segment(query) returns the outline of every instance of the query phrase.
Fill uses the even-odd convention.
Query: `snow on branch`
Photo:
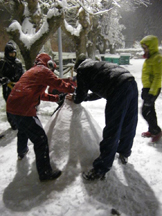
[[[77,0],[77,3],[89,14],[93,16],[102,14],[108,12],[113,9],[113,7],[109,9],[107,9],[103,11],[101,11],[94,13],[88,10],[87,9],[79,0]]]
[[[79,36],[82,29],[82,25],[80,24],[78,24],[77,28],[75,28],[68,24],[66,20],[64,18],[64,25],[66,29],[70,34],[78,37]]]
[[[134,0],[135,4],[141,5],[139,4],[141,4],[147,7],[150,3],[150,0]]]
[[[21,41],[28,50],[30,50],[31,46],[37,41],[45,34],[49,32],[49,20],[53,18],[53,17],[60,16],[60,14],[56,8],[54,8],[49,10],[45,20],[41,27],[37,32],[32,34],[26,33],[23,32],[22,27],[18,21],[13,21],[10,25],[7,30],[10,34],[17,37],[17,40]]]
[[[8,32],[10,32],[12,34],[16,34],[19,38],[19,39],[29,51],[31,47],[35,42],[36,41],[40,38],[42,34],[46,33],[48,30],[48,24],[46,20],[40,30],[36,33],[32,35],[30,34],[26,34],[22,32],[21,25],[20,26],[19,22],[15,21],[8,27]]]
[[[117,2],[116,0],[115,0],[111,3],[114,5],[118,6],[120,8],[121,7]]]

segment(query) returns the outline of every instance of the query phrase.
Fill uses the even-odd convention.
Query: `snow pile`
[[[102,138],[102,131],[96,122],[92,117],[88,111],[81,105],[77,105],[70,101],[66,100],[64,105],[57,114],[52,117],[50,121],[46,127],[46,132],[48,136],[49,142],[51,160],[54,161],[61,170],[66,170],[68,166],[74,167],[77,166],[81,166],[81,169],[84,169],[88,167],[91,168],[94,158],[99,155],[99,150],[98,145]],[[82,170],[78,170],[79,173]]]

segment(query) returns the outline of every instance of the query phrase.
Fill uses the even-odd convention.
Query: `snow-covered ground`
[[[6,131],[6,137],[0,140],[0,215],[3,216],[83,216],[108,216],[112,215],[131,216],[162,216],[162,141],[155,145],[151,144],[149,139],[140,137],[142,132],[147,130],[147,125],[141,115],[141,101],[140,97],[141,85],[141,72],[143,60],[135,60],[131,59],[130,64],[125,66],[135,77],[137,81],[139,89],[139,117],[136,136],[134,140],[134,145],[132,150],[132,154],[127,165],[122,165],[118,160],[118,154],[116,156],[112,170],[107,175],[106,180],[102,181],[89,182],[83,180],[81,176],[81,172],[91,167],[92,162],[99,153],[98,143],[102,138],[102,129],[104,126],[104,111],[105,101],[104,99],[92,102],[85,102],[80,105],[76,105],[67,100],[61,110],[56,113],[51,117],[52,112],[57,106],[57,104],[48,102],[42,102],[39,108],[38,114],[48,135],[50,150],[51,163],[54,168],[55,166],[63,171],[62,175],[57,180],[48,182],[41,183],[38,178],[35,163],[35,158],[33,148],[33,144],[29,141],[29,154],[21,161],[17,161],[16,144],[16,131],[12,131],[6,119],[5,110],[5,103],[2,98],[1,87],[0,88],[0,133]],[[162,101],[162,96],[161,94],[156,103],[156,107],[159,123],[162,128],[162,111],[161,107]]]

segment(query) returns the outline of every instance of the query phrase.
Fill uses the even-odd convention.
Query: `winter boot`
[[[152,135],[152,140],[151,141],[152,143],[157,142],[159,141],[162,135],[162,132],[161,132],[156,135]]]
[[[107,174],[100,170],[97,170],[93,168],[92,170],[91,168],[91,170],[87,172],[83,172],[82,175],[82,177],[86,180],[91,180],[92,181],[97,179],[102,180],[106,179],[105,178],[105,174]]]
[[[140,135],[143,137],[147,137],[148,138],[152,137],[152,134],[148,131],[146,132],[144,132]]]
[[[62,172],[59,170],[51,171],[53,170],[48,170],[43,173],[39,175],[40,182],[41,181],[45,181],[57,179],[61,174]]]
[[[28,146],[26,150],[26,151],[22,153],[19,153],[18,156],[18,160],[22,160],[27,153],[28,153],[29,149]]]
[[[128,162],[128,157],[126,157],[121,154],[119,154],[119,160],[120,160],[122,164],[127,164]]]

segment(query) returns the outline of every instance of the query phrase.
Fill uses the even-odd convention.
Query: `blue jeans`
[[[29,138],[34,145],[34,150],[36,157],[36,164],[38,172],[39,175],[43,173],[48,170],[52,170],[50,163],[49,154],[48,142],[47,137],[39,119],[37,116],[32,117],[28,116],[21,116],[15,115],[8,113],[9,116],[13,119],[16,124],[18,129],[17,140],[17,150],[18,154],[20,154],[26,151],[28,147],[27,146],[28,140]]]
[[[115,157],[116,151],[126,157],[129,157],[131,153],[131,149],[133,144],[133,140],[135,135],[138,117],[138,91],[136,82],[133,80],[131,81],[127,81],[120,85],[111,96],[107,97],[107,103],[105,109],[105,121],[106,125],[103,131],[103,139],[100,143],[100,155],[93,163],[94,169],[99,169],[104,172],[106,172],[110,170],[112,166]]]

